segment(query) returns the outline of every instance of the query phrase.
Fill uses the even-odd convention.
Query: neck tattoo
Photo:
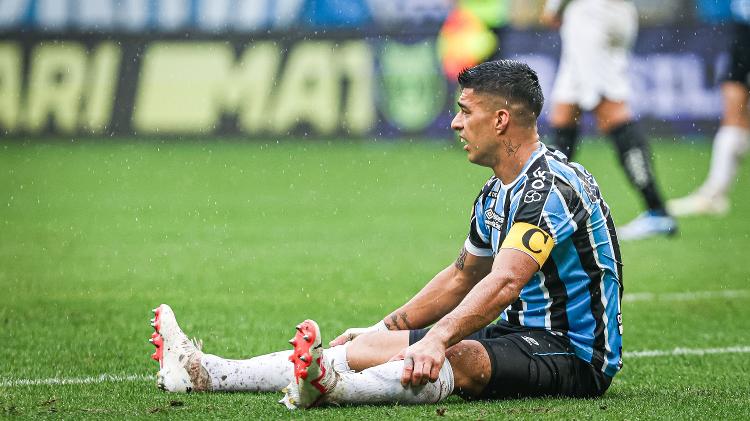
[[[519,145],[513,145],[511,141],[509,140],[502,140],[504,147],[505,145],[505,150],[508,156],[515,156],[517,151],[520,147],[520,143]]]

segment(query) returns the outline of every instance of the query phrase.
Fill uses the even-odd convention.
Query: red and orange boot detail
[[[282,392],[286,395],[278,402],[290,409],[306,409],[324,404],[326,394],[335,386],[336,378],[335,373],[323,354],[323,349],[320,331],[316,322],[312,320],[307,320],[296,326],[297,332],[289,342],[294,347],[293,352],[288,359],[293,363],[294,379]]]
[[[196,388],[189,372],[195,366],[199,366],[199,360],[202,355],[199,342],[190,340],[183,332],[177,323],[172,309],[167,304],[163,304],[153,310],[154,316],[151,320],[151,326],[155,329],[149,340],[157,349],[150,357],[159,362],[160,369],[157,375],[157,385],[160,389],[171,392],[191,392]]]

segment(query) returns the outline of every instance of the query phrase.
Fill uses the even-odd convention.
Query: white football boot
[[[728,198],[723,195],[717,195],[713,197],[700,192],[696,192],[685,197],[669,200],[667,204],[667,208],[670,213],[675,216],[709,215],[722,216],[726,215],[729,211],[730,206]]]
[[[289,359],[294,364],[294,379],[282,392],[286,395],[278,402],[291,410],[296,409],[305,409],[319,406],[325,402],[326,395],[336,384],[337,376],[331,364],[324,356],[320,331],[316,321],[306,320],[300,324],[296,326],[297,332],[289,342],[294,347],[293,352]]]
[[[178,325],[172,309],[165,303],[153,310],[155,316],[151,320],[151,324],[155,331],[149,340],[157,349],[150,357],[159,362],[160,369],[157,375],[157,386],[164,391],[188,393],[194,390],[205,390],[206,382],[202,381],[197,386],[190,375],[190,370],[197,373],[200,368],[200,362],[202,344],[198,340],[191,341],[183,332]]]

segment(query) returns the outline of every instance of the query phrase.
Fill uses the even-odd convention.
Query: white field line
[[[65,378],[66,377],[58,377],[42,379],[0,379],[0,387],[34,386],[43,385],[74,385],[87,384],[112,383],[133,382],[151,380],[155,380],[155,375],[148,376],[146,375],[117,375],[103,374],[98,376]]]
[[[666,293],[650,293],[646,292],[640,293],[629,293],[625,292],[623,296],[623,302],[658,301],[688,301],[704,299],[719,298],[733,299],[742,298],[750,298],[750,290],[716,290],[714,291],[700,291],[688,292]]]
[[[697,349],[693,348],[675,348],[671,350],[649,350],[624,352],[624,358],[639,358],[658,357],[681,356],[704,356],[714,354],[741,353],[750,353],[750,346],[732,346],[734,347]]]
[[[99,376],[72,378],[57,377],[44,379],[8,379],[0,380],[0,387],[38,386],[41,385],[74,385],[89,384],[134,382],[154,381],[155,375],[114,375],[104,374]],[[715,348],[675,348],[671,350],[647,350],[624,352],[624,359],[635,358],[663,357],[684,356],[704,356],[717,354],[740,353],[750,353],[750,346],[731,346],[733,347]]]

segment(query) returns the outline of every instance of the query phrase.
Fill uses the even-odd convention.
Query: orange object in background
[[[441,60],[444,73],[449,80],[456,80],[457,76],[462,69],[476,65],[491,56],[498,46],[496,36],[479,17],[464,7],[457,7],[449,14],[440,30],[437,39],[438,54]]]

